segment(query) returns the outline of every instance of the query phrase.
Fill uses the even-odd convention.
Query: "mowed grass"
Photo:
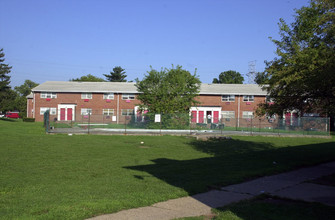
[[[221,186],[239,182],[260,176],[281,172],[299,167],[328,161],[335,160],[335,150],[334,139],[254,137],[235,137],[231,140],[220,140],[198,141],[194,138],[171,136],[114,136],[92,135],[51,135],[45,134],[41,123],[24,123],[20,121],[10,121],[0,120],[0,219],[83,219],[101,214],[115,212],[125,209],[150,205],[157,202],[206,191],[214,186]]]

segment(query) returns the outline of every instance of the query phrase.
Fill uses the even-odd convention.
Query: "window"
[[[122,94],[122,99],[125,100],[134,100],[135,98],[135,94],[130,94],[124,93],[126,94]]]
[[[42,92],[40,96],[42,98],[57,98],[57,94],[56,93],[48,92]]]
[[[103,95],[103,99],[114,99],[114,93],[106,93]]]
[[[114,115],[114,109],[103,109],[103,115]]]
[[[243,101],[246,102],[253,102],[254,100],[254,96],[252,95],[244,95],[243,97]]]
[[[48,109],[50,111],[50,115],[56,115],[56,108],[42,107],[40,109],[40,115],[43,115]]]
[[[81,95],[81,99],[92,99],[92,93],[82,93]]]
[[[90,114],[91,116],[92,112],[92,109],[84,108],[82,108],[81,111],[81,115],[86,115]]]
[[[235,111],[222,111],[221,114],[222,114],[222,118],[235,118]]]
[[[235,95],[222,95],[222,101],[229,102],[234,102],[235,100]]]
[[[132,109],[122,109],[122,115],[125,116],[130,115],[134,115],[134,110]]]
[[[253,112],[251,111],[243,111],[242,116],[242,118],[250,118],[248,119],[253,118]]]

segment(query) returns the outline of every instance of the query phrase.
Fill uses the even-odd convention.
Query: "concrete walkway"
[[[335,206],[335,187],[320,185],[307,182],[312,180],[335,173],[335,162],[328,163],[276,175],[259,178],[254,180],[221,188],[221,190],[214,190],[204,193],[158,203],[151,206],[121,211],[117,213],[104,215],[91,218],[91,220],[154,220],[158,219],[163,220],[186,217],[206,215],[210,215],[212,208],[222,207],[231,203],[251,198],[260,194],[265,193],[272,195],[298,200],[302,200],[312,202],[318,202],[333,206]]]

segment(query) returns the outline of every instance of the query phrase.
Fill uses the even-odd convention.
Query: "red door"
[[[66,109],[65,108],[61,108],[60,111],[60,120],[63,121],[65,120],[65,111]]]
[[[191,121],[192,123],[196,123],[197,121],[197,111],[192,111],[192,116]]]
[[[219,119],[219,111],[214,111],[213,123],[218,123]]]
[[[67,108],[67,120],[72,120],[72,108]]]
[[[204,111],[199,111],[199,123],[204,123]]]

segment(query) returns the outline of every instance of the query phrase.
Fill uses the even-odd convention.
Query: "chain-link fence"
[[[82,115],[78,116],[75,121],[64,121],[50,120],[50,132],[71,133],[130,133],[143,133],[148,134],[152,133],[161,134],[202,134],[206,133],[221,134],[244,133],[250,134],[291,135],[319,135],[326,136],[330,135],[329,128],[329,118],[315,117],[301,117],[295,118],[293,117],[280,119],[263,117],[261,118],[215,118],[201,121],[203,123],[196,123],[190,114],[158,114],[146,113],[148,114],[126,115],[116,116],[112,115],[90,114]]]

